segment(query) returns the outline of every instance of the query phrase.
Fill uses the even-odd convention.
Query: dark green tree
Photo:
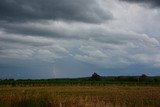
[[[95,81],[101,80],[101,76],[94,72],[90,78],[90,80],[97,80]]]
[[[142,74],[140,77],[140,81],[147,81],[148,79],[148,78],[146,74]]]

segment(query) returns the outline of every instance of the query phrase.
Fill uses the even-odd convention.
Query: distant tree
[[[142,81],[146,81],[148,78],[146,74],[142,74],[140,77],[141,82]]]
[[[148,76],[146,74],[142,74],[141,76],[142,78],[146,78]]]
[[[95,81],[101,80],[101,76],[94,72],[90,78],[90,80],[97,80]]]

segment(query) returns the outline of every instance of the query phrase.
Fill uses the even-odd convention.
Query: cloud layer
[[[19,70],[26,73],[26,69],[30,71],[29,74],[33,71],[37,73],[39,69],[40,74],[44,74],[44,69],[48,70],[48,75],[53,74],[53,65],[57,63],[57,71],[59,74],[59,78],[67,75],[71,77],[80,75],[84,76],[93,71],[105,74],[111,75],[118,74],[139,74],[135,71],[138,71],[140,75],[142,73],[156,74],[157,72],[152,73],[151,70],[160,69],[160,39],[159,35],[160,23],[159,21],[160,17],[160,12],[159,8],[149,8],[139,4],[139,2],[151,4],[153,6],[158,7],[158,1],[154,0],[152,2],[148,0],[135,0],[134,3],[128,3],[134,1],[124,0],[84,0],[35,0],[2,0],[0,3],[0,65],[0,72],[2,68],[6,73],[1,73],[6,77],[8,71],[15,76],[23,73],[14,71]],[[149,71],[139,71],[146,69],[147,67]],[[38,69],[38,65],[42,66]],[[42,75],[38,77],[44,77]],[[15,75],[12,71],[16,73]]]
[[[142,3],[147,4],[152,7],[160,7],[160,1],[158,0],[121,0],[119,1],[124,1],[134,3]]]
[[[4,21],[15,22],[15,21],[20,22],[28,21],[47,20],[60,20],[75,21],[79,21],[91,23],[100,23],[113,18],[112,14],[108,11],[109,12],[104,11],[97,3],[96,0],[87,0],[83,1],[77,0],[44,0],[20,0],[4,0],[0,1],[0,12],[1,14],[0,19]]]

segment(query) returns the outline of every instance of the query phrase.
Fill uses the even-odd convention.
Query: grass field
[[[158,86],[134,86],[122,85],[124,86],[116,85],[96,86],[80,86],[72,85],[74,86],[69,85],[65,86],[26,86],[24,87],[20,86],[16,86],[14,87],[6,85],[7,86],[0,86],[0,107],[160,107],[160,87]]]

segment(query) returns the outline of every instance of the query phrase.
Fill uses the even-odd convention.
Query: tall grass
[[[120,86],[116,85],[100,86],[76,86],[72,85],[74,86],[49,86],[35,87],[37,86],[32,87],[28,86],[29,87],[22,87],[18,86],[14,87],[8,86],[1,86],[0,89],[0,107],[160,107],[160,87],[152,86]]]

